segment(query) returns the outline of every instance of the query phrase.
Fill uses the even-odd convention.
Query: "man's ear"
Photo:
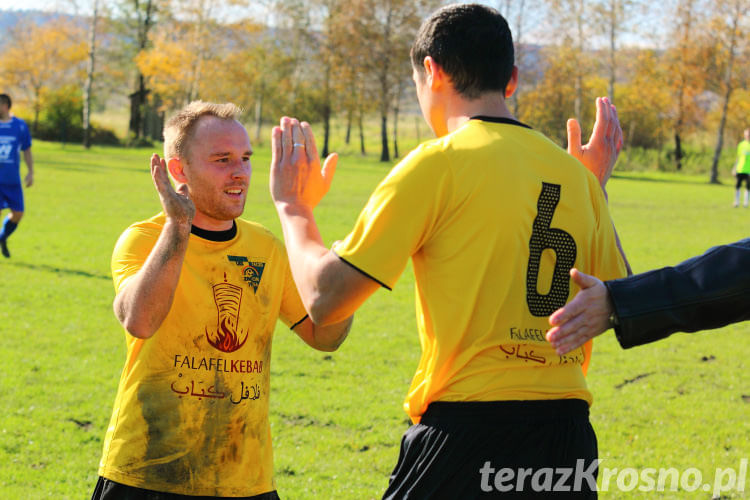
[[[423,64],[426,82],[433,91],[439,88],[444,84],[445,74],[443,71],[441,66],[430,56],[426,56],[424,59]]]
[[[170,174],[175,181],[183,184],[187,183],[187,179],[184,172],[184,165],[183,161],[179,158],[173,157],[168,160],[167,164],[167,168]]]
[[[510,78],[506,86],[505,91],[505,99],[509,98],[513,95],[517,88],[518,82],[518,67],[514,65],[512,71]]]

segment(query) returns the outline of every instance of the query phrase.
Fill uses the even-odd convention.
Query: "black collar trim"
[[[482,115],[477,115],[470,118],[472,120],[479,120],[488,122],[515,125],[530,129],[533,128],[516,120],[510,118],[500,117],[494,117]]]
[[[191,228],[191,233],[203,239],[216,242],[223,242],[232,240],[237,235],[237,226],[234,220],[232,226],[230,229],[222,231],[211,231],[200,228],[193,225]]]

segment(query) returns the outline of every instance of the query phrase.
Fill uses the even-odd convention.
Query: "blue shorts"
[[[7,208],[17,212],[24,212],[24,200],[22,187],[20,184],[14,185],[0,184],[0,210]]]

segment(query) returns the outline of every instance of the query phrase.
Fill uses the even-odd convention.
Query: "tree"
[[[247,100],[253,114],[254,128],[254,142],[260,142],[261,127],[270,110],[275,120],[283,108],[279,103],[285,99],[276,88],[288,87],[288,78],[291,71],[291,60],[281,49],[270,31],[263,26],[249,22],[243,22],[230,27],[229,35],[232,49],[222,57],[225,77],[211,85],[207,90],[207,96],[215,100],[224,100],[241,103]]]
[[[578,50],[573,42],[566,37],[559,46],[548,46],[542,53],[543,75],[534,88],[527,91],[522,98],[523,112],[522,119],[563,145],[567,138],[565,123],[569,117],[576,116],[582,125],[592,122],[594,107],[588,106],[578,109],[581,101],[592,102],[596,90],[605,88],[602,80],[594,75],[585,78],[580,76],[580,61],[577,57]]]
[[[726,121],[726,134],[739,140],[743,134],[743,130],[748,127],[748,118],[750,115],[750,85],[745,85],[745,88],[739,87],[733,92],[730,106],[727,112]],[[713,121],[718,123],[720,117],[716,117]],[[745,53],[748,54],[748,49],[745,49]]]
[[[564,39],[571,56],[577,62],[572,66],[573,72],[572,76],[574,87],[574,115],[580,122],[582,118],[582,109],[584,97],[584,87],[583,82],[585,75],[590,73],[590,65],[588,59],[588,54],[585,50],[589,35],[587,28],[587,15],[590,7],[589,0],[548,0],[548,16],[557,40]]]
[[[148,84],[149,89],[159,96],[165,109],[176,109],[190,101],[196,90],[193,86],[194,74],[192,70],[196,63],[197,55],[189,49],[188,45],[184,41],[184,25],[174,26],[169,33],[161,31],[154,33],[151,38],[151,47],[138,53],[135,59],[139,77],[142,81],[144,90]]]
[[[617,86],[618,101],[617,106],[619,118],[624,130],[625,149],[632,147],[657,148],[661,150],[671,127],[668,118],[671,108],[671,90],[665,85],[668,69],[656,51],[652,49],[630,49],[625,55],[624,72],[632,76],[629,80]]]
[[[135,59],[138,69],[161,102],[162,110],[179,108],[191,101],[198,99],[226,100],[224,95],[228,89],[223,80],[227,75],[236,72],[236,68],[226,64],[226,59],[235,51],[243,52],[244,34],[257,33],[258,27],[251,23],[245,31],[238,25],[228,25],[220,21],[221,11],[235,0],[183,0],[173,5],[168,14],[162,13],[162,21],[168,21],[171,30],[157,30],[150,34],[150,47],[139,52]]]
[[[173,40],[178,42],[190,57],[183,60],[182,70],[185,74],[185,101],[189,102],[198,98],[204,85],[212,79],[204,80],[204,75],[211,75],[215,74],[206,71],[207,62],[211,59],[216,59],[224,50],[223,35],[225,31],[223,24],[218,21],[222,9],[230,4],[239,6],[243,3],[238,0],[180,0],[172,2],[169,13],[170,24],[178,26],[177,30],[169,30]]]
[[[137,54],[146,49],[149,43],[149,34],[156,21],[159,12],[165,5],[166,0],[122,0],[119,5],[118,28],[120,32],[120,39],[124,42],[122,52],[128,55],[124,58],[133,62]],[[146,79],[136,65],[133,69],[133,83],[134,91],[129,95],[130,101],[130,108],[129,131],[136,139],[144,136],[145,123],[144,119],[149,91],[146,85]]]
[[[376,88],[381,127],[381,161],[390,161],[388,130],[388,116],[394,101],[395,91],[399,82],[410,78],[409,49],[417,30],[426,14],[434,8],[436,2],[429,0],[355,0],[349,8],[354,17],[351,27],[354,31],[352,37],[359,37],[368,44],[369,50],[361,59],[366,81],[372,81]]]
[[[365,115],[377,109],[377,91],[374,87],[371,75],[371,67],[364,68],[365,62],[369,61],[371,41],[358,31],[361,24],[358,16],[362,9],[345,9],[338,18],[338,28],[335,32],[337,37],[335,54],[336,58],[337,76],[333,80],[334,93],[339,97],[340,106],[346,114],[346,133],[345,140],[346,144],[350,143],[352,126],[355,119],[357,124],[361,155],[366,155],[366,149],[363,123]]]
[[[525,67],[527,52],[527,47],[524,41],[524,36],[529,18],[535,15],[537,8],[535,3],[527,4],[525,0],[500,0],[498,3],[498,9],[508,21],[513,36],[515,65],[519,68],[519,72],[522,76],[519,80],[516,90],[510,100],[514,115],[518,117],[521,111],[520,105],[521,96],[526,86],[532,83],[524,77],[531,75],[531,70],[527,72]]]
[[[316,42],[315,58],[320,70],[316,72],[322,77],[321,88],[321,108],[324,130],[321,152],[322,157],[328,156],[330,136],[330,123],[333,111],[333,93],[334,83],[342,73],[341,66],[343,48],[347,42],[345,34],[346,30],[341,20],[343,19],[344,4],[343,0],[309,0],[310,11],[313,17],[311,21],[312,32],[307,35]]]
[[[321,31],[328,15],[328,10],[321,2],[314,0],[273,1],[274,27],[273,40],[283,57],[285,69],[283,78],[276,85],[277,100],[282,104],[283,114],[290,114],[308,121],[321,120],[326,112],[326,102],[330,103],[330,91],[327,99],[325,89],[325,79],[330,77],[321,65],[326,64],[321,58],[321,45],[326,43]]]
[[[617,67],[618,43],[620,35],[625,29],[633,15],[634,9],[640,6],[640,0],[597,0],[593,10],[597,15],[597,24],[601,29],[607,40],[608,64],[608,95],[611,101],[615,103],[615,85],[617,78]]]
[[[23,20],[10,29],[8,41],[4,48],[4,53],[0,61],[0,71],[5,75],[7,85],[18,88],[26,94],[31,102],[34,114],[32,130],[37,130],[44,94],[51,89],[56,89],[68,83],[82,80],[82,64],[86,56],[86,45],[83,39],[83,33],[76,24],[64,17],[60,16],[39,26],[27,20]]]
[[[719,51],[724,55],[725,66],[723,83],[723,99],[721,116],[717,132],[717,140],[711,167],[710,183],[718,183],[718,167],[720,155],[723,147],[724,133],[731,96],[737,84],[734,66],[738,48],[742,41],[742,31],[743,23],[747,19],[748,9],[747,1],[741,0],[719,0],[716,6],[717,15],[711,24],[711,32],[717,35],[718,43],[723,50]]]
[[[89,33],[88,56],[88,61],[86,73],[86,80],[84,85],[83,106],[83,144],[86,149],[89,149],[91,144],[91,134],[90,117],[91,111],[92,89],[94,80],[94,76],[96,53],[96,39],[97,23],[99,11],[99,0],[94,0],[93,6],[93,10],[90,22]]]
[[[699,25],[695,15],[699,11],[698,0],[682,0],[677,3],[674,21],[670,38],[675,44],[667,51],[666,58],[669,70],[667,83],[672,92],[673,108],[671,114],[675,145],[674,158],[676,170],[681,170],[684,153],[682,146],[684,135],[691,127],[695,123],[697,111],[695,97],[702,89],[702,83],[706,78],[706,72],[703,64],[705,60],[701,53],[703,47],[698,42]]]

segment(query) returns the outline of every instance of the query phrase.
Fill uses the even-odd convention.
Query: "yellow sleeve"
[[[590,254],[590,259],[584,272],[591,274],[603,281],[626,277],[627,271],[624,260],[617,246],[614,226],[605,197],[593,175],[588,177],[592,198],[592,202],[596,219],[596,225],[592,252]],[[593,340],[589,340],[584,345],[584,361],[582,369],[585,376],[587,372],[593,350]]]
[[[345,239],[334,246],[333,251],[343,260],[389,289],[393,287],[406,266],[408,259],[420,249],[439,225],[440,209],[449,195],[450,170],[423,147],[414,151],[395,167],[374,191],[358,218],[352,231]]]
[[[285,264],[283,276],[283,289],[279,317],[284,324],[291,329],[304,320],[308,315],[305,309],[293,278],[289,264],[287,255],[283,244],[279,243],[279,249],[282,254],[280,260]]]
[[[621,278],[627,276],[627,269],[623,258],[617,246],[615,227],[608,209],[607,202],[602,191],[597,183],[592,189],[594,197],[594,208],[597,219],[597,223],[595,239],[595,248],[591,255],[594,260],[590,265],[591,272],[587,272],[604,281]]]
[[[122,233],[115,246],[111,260],[111,269],[116,294],[121,290],[127,281],[141,269],[146,259],[155,245],[161,231],[158,226],[150,226],[132,225]]]

